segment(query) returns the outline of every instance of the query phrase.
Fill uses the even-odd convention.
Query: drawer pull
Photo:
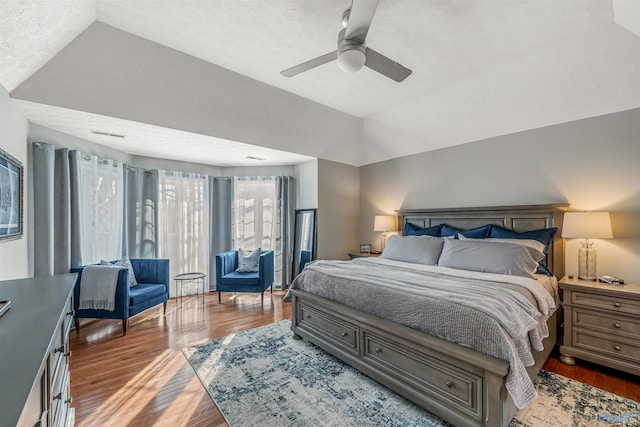
[[[620,308],[618,307],[620,307],[620,303],[616,302],[614,303],[614,307]]]
[[[65,348],[64,344],[63,346],[62,344],[61,346],[54,349],[54,353],[55,353],[62,352],[60,353],[64,352]]]
[[[621,350],[620,346],[616,345],[615,344],[614,348],[616,351],[620,351]]]
[[[454,385],[455,384],[451,381],[447,381],[446,384],[446,385],[448,388],[452,388]]]
[[[69,351],[63,354],[65,357],[71,357],[72,353],[73,352]]]
[[[66,401],[65,399],[65,403],[69,405],[70,405],[74,402],[73,401],[72,397],[69,397]]]
[[[376,353],[381,353],[382,351],[382,349],[377,347],[376,347],[374,351]]]
[[[614,327],[616,328],[620,328],[621,327],[619,323],[614,323]]]
[[[53,396],[52,399],[55,400],[61,400],[62,398],[62,392],[59,392],[59,393]]]
[[[343,336],[341,337],[347,337],[348,335],[348,333],[347,332],[343,332],[341,335]]]
[[[75,314],[75,310],[74,311],[73,309],[65,314],[68,316],[74,316]]]

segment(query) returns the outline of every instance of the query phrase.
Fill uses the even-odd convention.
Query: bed
[[[306,339],[434,414],[457,426],[508,426],[523,398],[513,393],[513,377],[517,375],[519,367],[512,358],[492,356],[405,325],[371,313],[353,301],[342,304],[341,299],[328,292],[311,292],[292,286],[289,292],[293,305],[292,314],[292,330],[296,339]],[[553,227],[559,228],[556,235],[561,236],[562,216],[568,205],[535,205],[531,206],[404,210],[398,211],[399,231],[411,226],[424,229],[444,224],[462,230],[473,229],[489,223],[518,233]],[[531,353],[533,359],[527,363],[525,374],[530,382],[535,377],[556,343],[558,336],[558,311],[545,317],[548,334]],[[564,255],[563,240],[558,237],[549,245],[545,260],[547,268],[558,278],[564,276]],[[354,268],[358,262],[362,274],[374,274],[379,266],[370,260],[353,260]],[[434,271],[418,272],[412,270],[406,272],[407,277],[421,274],[434,275]],[[309,271],[307,280],[313,277]]]

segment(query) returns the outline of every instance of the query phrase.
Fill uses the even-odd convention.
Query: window
[[[275,283],[280,285],[282,278],[282,271],[281,250],[278,241],[278,221],[276,207],[276,177],[235,177],[234,182],[233,244],[235,249],[253,250],[259,247],[263,250],[274,250],[275,270]]]
[[[104,160],[92,155],[80,154],[79,159],[79,174],[78,193],[80,230],[81,236],[80,243],[82,264],[97,263],[102,259],[111,260],[120,258],[122,254],[124,182],[122,164],[111,160]]]
[[[233,240],[235,249],[253,250],[259,247],[264,250],[270,250],[275,249],[275,214],[274,210],[275,200],[275,179],[268,177],[240,177],[235,179],[234,192],[234,231]]]
[[[208,193],[206,176],[200,174],[159,171],[159,195],[158,199],[159,213],[158,217],[159,235],[159,257],[170,259],[171,276],[178,274],[190,272],[208,272],[208,225],[209,217],[207,197]],[[179,289],[175,289],[175,284],[172,280],[170,292],[170,296],[178,296]],[[184,294],[195,293],[198,289],[185,287]]]

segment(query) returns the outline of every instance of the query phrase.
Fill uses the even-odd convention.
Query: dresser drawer
[[[52,403],[53,426],[62,426],[66,424],[66,417],[71,403],[70,394],[69,373],[67,369],[61,371],[59,376],[55,380],[51,393]]]
[[[594,353],[604,354],[622,359],[626,359],[635,362],[640,362],[640,346],[610,335],[602,334],[575,328],[572,335],[572,347],[584,349]]]
[[[358,353],[358,337],[359,329],[356,325],[320,310],[310,307],[304,304],[300,304],[298,315],[299,322],[298,327],[311,331],[313,333],[317,333],[329,339],[342,347]]]
[[[618,316],[614,313],[601,312],[574,307],[572,313],[572,323],[574,327],[585,327],[607,333],[611,333],[627,337],[636,340],[640,340],[640,319],[635,319],[622,316]]]
[[[62,359],[67,351],[67,337],[65,336],[64,323],[61,323],[55,333],[52,346],[50,348],[50,371],[52,375],[52,378],[56,376],[60,364]]]
[[[592,307],[612,312],[616,312],[634,315],[640,315],[640,301],[622,298],[620,297],[600,295],[577,291],[573,291],[571,298],[572,305],[577,306]]]
[[[394,376],[399,376],[416,388],[433,396],[433,398],[442,401],[448,406],[452,405],[476,418],[481,418],[482,386],[482,377],[445,363],[384,337],[364,329],[364,357],[388,372],[393,372]]]
[[[63,329],[65,338],[65,342],[67,340],[69,332],[72,327],[73,323],[74,310],[73,299],[73,294],[67,301],[63,313]]]

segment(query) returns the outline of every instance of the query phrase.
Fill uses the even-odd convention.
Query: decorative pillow
[[[432,227],[424,228],[418,226],[410,223],[406,223],[404,227],[404,233],[403,231],[404,236],[425,236],[440,237],[441,225],[437,225]]]
[[[515,231],[496,226],[493,226],[488,237],[502,239],[506,238],[511,239],[528,239],[535,240],[545,245],[543,252],[546,257],[549,247],[557,230],[556,227],[529,231],[520,233]],[[547,267],[545,257],[540,261],[537,273],[549,276],[553,276],[553,274]]]
[[[532,247],[543,253],[545,249],[545,245],[537,240],[529,239],[517,239],[503,238],[505,239],[497,238],[473,239],[465,236],[461,234],[459,237],[460,240],[470,240],[490,242],[501,242],[519,244],[526,246]]]
[[[393,235],[389,239],[380,257],[387,259],[420,264],[432,265],[436,265],[443,247],[444,239],[437,237],[422,235],[424,236],[402,236]]]
[[[123,258],[112,263],[102,260],[101,264],[107,263],[119,266],[128,268],[129,278],[129,286],[134,287],[138,285],[132,266],[130,260],[128,256],[124,256]]]
[[[261,248],[258,248],[252,251],[246,251],[242,249],[238,249],[238,267],[235,272],[255,272],[259,271],[259,260],[261,252]]]
[[[488,242],[481,240],[465,240],[445,239],[442,253],[438,262],[439,266],[482,272],[528,277],[533,278],[540,259],[544,257],[543,253],[532,247],[506,242]]]
[[[446,225],[442,225],[441,233],[441,237],[445,237],[454,236],[458,239],[460,235],[471,238],[477,238],[479,239],[488,237],[492,226],[491,224],[487,224],[482,226],[470,229],[464,230],[460,230]]]

